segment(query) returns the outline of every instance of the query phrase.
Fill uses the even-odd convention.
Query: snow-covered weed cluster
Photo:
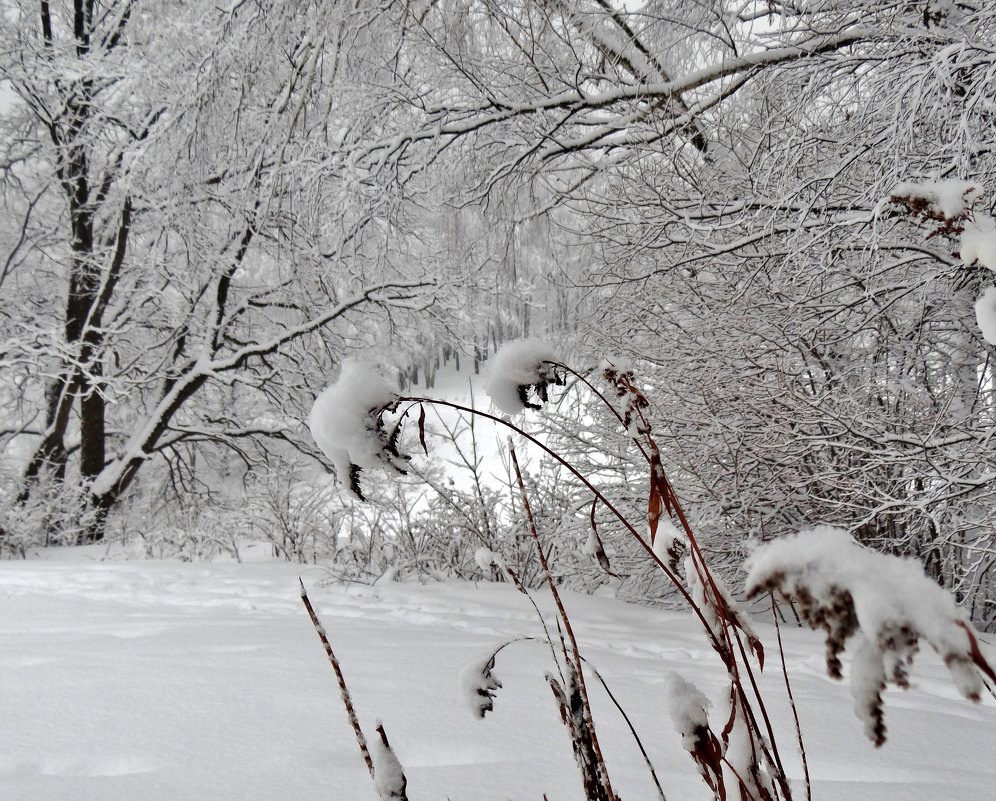
[[[645,462],[649,477],[645,518],[621,511],[597,485],[597,477],[581,471],[564,456],[507,419],[445,401],[397,397],[382,380],[355,366],[344,367],[342,378],[316,400],[310,423],[316,439],[340,472],[354,482],[357,466],[402,470],[406,460],[397,449],[401,424],[418,410],[420,444],[425,447],[424,406],[438,404],[488,418],[518,433],[573,476],[590,495],[591,553],[605,571],[614,576],[596,530],[596,510],[606,511],[672,584],[702,625],[702,632],[725,669],[729,684],[712,702],[687,679],[674,675],[668,678],[665,705],[702,778],[716,799],[737,797],[744,801],[792,801],[793,791],[778,743],[786,734],[774,730],[756,673],[764,669],[765,652],[745,610],[710,567],[666,474],[651,422],[650,403],[631,368],[607,362],[600,371],[605,391],[555,358],[552,348],[531,340],[512,343],[497,353],[488,390],[496,407],[509,415],[542,405],[548,398],[548,386],[570,376],[606,405]],[[877,745],[886,738],[881,693],[888,681],[907,688],[912,662],[922,639],[942,656],[962,694],[977,701],[984,685],[982,675],[996,680],[968,621],[947,593],[925,578],[919,564],[862,550],[842,531],[823,526],[758,548],[748,562],[747,597],[778,593],[792,600],[803,620],[827,633],[827,666],[832,677],[842,677],[841,655],[851,637],[858,641],[850,674],[857,714]],[[532,541],[543,584],[554,602],[556,621],[550,626],[517,574],[488,547],[477,547],[472,559],[483,574],[496,569],[532,600],[557,669],[546,677],[571,742],[587,801],[617,801],[599,742],[585,677],[590,672],[609,690],[600,674],[584,660],[560,593],[526,483],[510,439],[509,450],[527,538]],[[907,206],[944,226],[964,214],[977,194],[975,188],[951,185],[928,191],[905,187]],[[463,670],[460,684],[471,712],[480,719],[492,709],[500,683],[494,672],[497,654],[528,637],[507,641]],[[405,785],[392,781],[377,790],[382,798],[395,798]],[[636,731],[632,731],[662,798],[666,796]],[[809,781],[802,730],[796,730],[808,792]],[[784,657],[780,654],[789,704],[795,704]],[[403,775],[398,765],[380,776]],[[710,725],[711,707],[721,725]],[[388,426],[388,414],[399,416]]]
[[[838,680],[844,674],[840,657],[852,636],[856,643],[851,669],[851,688],[857,716],[864,722],[867,735],[879,746],[886,741],[882,692],[888,682],[902,688],[910,687],[910,670],[922,638],[943,658],[961,695],[978,702],[983,689],[982,672],[995,681],[996,676],[980,652],[978,642],[966,617],[949,594],[925,576],[919,562],[877,553],[858,546],[845,531],[828,526],[821,526],[763,545],[748,559],[746,588],[749,598],[774,591],[791,600],[805,623],[826,633],[827,671]]]

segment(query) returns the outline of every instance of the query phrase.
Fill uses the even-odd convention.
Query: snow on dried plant
[[[617,509],[598,487],[560,454],[507,419],[442,400],[396,396],[385,383],[351,367],[316,402],[310,422],[319,444],[337,465],[387,466],[400,471],[406,461],[396,448],[401,421],[418,409],[419,440],[425,448],[424,405],[439,405],[490,419],[515,431],[567,469],[608,510],[674,584],[695,615],[731,678],[718,716],[725,724],[714,732],[707,719],[708,699],[681,677],[669,678],[667,704],[686,749],[692,754],[700,774],[718,800],[737,790],[741,799],[790,801],[793,795],[749,651],[764,669],[764,649],[745,612],[711,569],[664,470],[650,419],[650,405],[631,368],[608,363],[600,370],[611,391],[604,394],[583,375],[556,361],[552,348],[530,339],[506,345],[497,353],[488,389],[497,408],[511,415],[547,401],[547,386],[571,374],[614,413],[647,463],[650,477],[646,520],[634,521]],[[804,621],[827,634],[827,671],[837,679],[843,675],[841,656],[849,640],[855,643],[850,683],[856,710],[876,745],[886,740],[882,695],[886,683],[909,687],[909,671],[922,639],[943,657],[962,695],[977,701],[984,685],[980,673],[996,681],[996,674],[983,656],[968,619],[946,592],[924,576],[919,563],[878,554],[859,547],[841,530],[823,526],[760,546],[748,561],[747,597],[772,592],[791,598]],[[589,704],[579,647],[547,560],[512,443],[508,446],[527,526],[557,611],[557,638],[543,625],[561,677],[546,677],[570,733],[588,801],[615,800]],[[462,691],[474,715],[482,719],[493,707],[495,693],[502,685],[493,673],[496,651],[462,670]],[[964,214],[975,196],[973,188],[948,186],[936,197],[910,192],[911,203],[936,215]],[[496,563],[520,591],[528,593],[515,576],[489,549],[480,548],[473,557],[484,573]],[[797,716],[798,739],[809,796],[808,766]],[[679,545],[685,553],[683,577],[674,569]],[[795,706],[783,657],[782,664],[790,706]],[[401,418],[388,427],[384,416],[398,412]]]
[[[682,746],[692,757],[704,782],[717,796],[725,794],[722,765],[723,747],[709,725],[708,712],[711,705],[707,696],[693,684],[676,672],[670,671],[665,680],[665,704],[675,729],[682,739]]]
[[[379,373],[362,363],[349,359],[342,364],[338,378],[316,398],[308,419],[308,424],[315,442],[332,463],[341,484],[360,501],[365,500],[358,479],[362,468],[385,468],[405,474],[407,459],[399,453],[397,440],[400,433],[400,425],[389,426],[384,414],[396,407],[398,396]]]
[[[851,686],[856,711],[870,737],[878,746],[886,741],[882,693],[888,683],[907,689],[910,684],[910,669],[923,639],[943,658],[961,695],[978,702],[984,685],[982,674],[996,682],[996,673],[981,652],[976,636],[965,614],[949,594],[924,575],[918,561],[876,553],[857,545],[845,531],[829,526],[820,526],[760,546],[748,560],[746,590],[749,598],[776,591],[792,601],[805,623],[826,633],[828,673],[835,678],[843,677],[840,656],[853,636],[857,644],[851,668]]]
[[[383,725],[377,721],[375,728],[378,737],[371,742],[370,751],[374,767],[373,778],[375,788],[381,801],[407,801],[407,779],[401,764],[389,742]]]
[[[493,673],[495,665],[495,655],[493,652],[489,657],[469,663],[462,670],[460,676],[460,685],[469,708],[476,718],[483,719],[487,713],[493,711],[496,691],[502,687],[502,683]]]
[[[497,352],[491,366],[486,391],[496,407],[506,414],[515,415],[527,409],[539,409],[548,398],[548,384],[564,384],[556,368],[559,359],[552,347],[542,341],[534,339],[523,339],[504,344]]]

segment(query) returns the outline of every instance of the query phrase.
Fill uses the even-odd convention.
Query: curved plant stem
[[[783,676],[794,719],[804,774],[807,801],[812,801],[812,790],[810,774],[801,725],[786,664],[779,620],[776,608],[775,598],[772,593],[771,600],[772,610],[778,645]]]

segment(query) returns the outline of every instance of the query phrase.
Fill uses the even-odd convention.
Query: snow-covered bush
[[[85,494],[77,487],[52,476],[45,476],[29,499],[19,499],[19,482],[0,476],[0,557],[25,558],[31,549],[56,545],[71,545],[83,540],[88,526],[92,524],[94,516],[93,511],[85,511]]]

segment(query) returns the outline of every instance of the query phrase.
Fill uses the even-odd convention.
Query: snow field
[[[379,718],[407,772],[410,798],[470,801],[549,799],[573,801],[582,797],[570,747],[543,676],[552,666],[547,646],[533,642],[514,644],[499,653],[494,672],[503,685],[485,721],[476,720],[463,697],[459,674],[507,638],[541,633],[527,600],[507,585],[453,583],[322,587],[318,569],[265,561],[241,565],[88,561],[76,549],[33,561],[0,563],[0,673],[3,677],[4,714],[0,715],[0,788],[12,801],[108,801],[174,799],[315,799],[376,800],[375,790],[356,747],[323,649],[300,602],[297,578],[300,573],[340,660],[368,737]],[[991,801],[995,784],[996,704],[988,695],[980,706],[960,700],[943,664],[930,652],[918,657],[911,691],[886,693],[887,745],[873,750],[852,713],[848,687],[825,677],[821,638],[813,632],[785,629],[787,658],[803,723],[816,798],[831,801]],[[613,599],[564,594],[584,653],[604,676],[640,731],[670,800],[709,799],[665,709],[671,670],[712,696],[724,685],[718,664],[691,616],[626,605]],[[594,713],[614,784],[624,801],[654,798],[642,761],[612,706],[592,681]],[[779,701],[771,707],[790,774],[799,777],[789,709]],[[781,679],[771,626],[755,624],[770,654],[763,681],[771,699],[780,698]]]

